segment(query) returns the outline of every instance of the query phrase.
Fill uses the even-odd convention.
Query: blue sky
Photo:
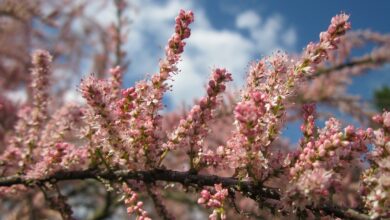
[[[349,1],[332,0],[326,1],[307,1],[303,0],[289,1],[279,1],[265,0],[261,1],[249,0],[242,0],[236,1],[232,0],[222,1],[215,1],[199,0],[200,4],[206,9],[208,15],[214,18],[212,20],[217,27],[224,28],[228,27],[235,28],[227,23],[234,22],[234,16],[246,10],[253,10],[263,17],[268,17],[275,13],[280,13],[290,23],[295,27],[300,36],[298,46],[303,47],[307,41],[313,40],[318,36],[318,32],[327,26],[330,18],[334,15],[340,12],[345,12],[351,15],[353,29],[364,29],[368,28],[385,33],[390,31],[390,13],[390,2],[388,1],[365,1],[361,0]]]
[[[182,71],[179,75],[175,76],[173,91],[167,95],[166,101],[170,108],[185,103],[190,104],[194,98],[199,97],[203,94],[203,87],[208,78],[211,69],[215,67],[226,67],[232,72],[235,82],[232,86],[237,88],[241,85],[249,62],[270,54],[277,49],[298,53],[309,41],[317,41],[319,32],[326,29],[332,16],[340,12],[345,12],[351,15],[352,29],[369,29],[383,33],[390,32],[390,13],[390,1],[378,1],[374,4],[364,1],[273,1],[237,0],[212,1],[208,0],[186,1],[161,1],[141,0],[133,2],[138,10],[129,14],[133,21],[126,49],[132,62],[125,81],[125,86],[130,86],[137,80],[141,79],[147,74],[151,74],[157,71],[158,59],[163,56],[163,49],[168,39],[172,33],[175,15],[180,8],[189,9],[195,11],[195,22],[193,26],[193,34],[187,42],[187,46],[182,61],[179,65]],[[371,91],[380,84],[390,80],[389,67],[368,76],[358,77],[355,85],[348,90],[354,93],[360,93],[367,99],[371,97]],[[110,22],[110,9],[106,14],[99,16],[102,22]]]
[[[327,27],[330,18],[341,11],[351,15],[352,30],[367,29],[382,33],[390,33],[390,1],[365,1],[361,0],[351,1],[338,1],[334,0],[326,1],[306,1],[302,0],[294,1],[273,1],[269,0],[265,1],[246,0],[238,1],[228,0],[230,1],[210,1],[204,0],[200,3],[204,4],[209,14],[215,14],[215,25],[223,28],[231,16],[246,10],[254,10],[261,16],[266,17],[270,16],[274,13],[279,13],[294,27],[298,35],[295,49],[294,51],[298,52],[310,41],[317,40],[319,32]],[[380,87],[385,84],[390,85],[390,66],[386,67],[372,72],[372,74],[363,75],[355,78],[353,83],[348,90],[351,93],[360,95],[365,99],[371,99],[373,90]],[[219,8],[219,15],[216,15],[214,8]]]
[[[340,12],[344,12],[351,15],[352,30],[367,29],[382,33],[390,33],[390,1],[336,0],[319,1],[297,0],[266,0],[260,1],[248,0],[129,0],[135,9],[127,13],[131,20],[130,30],[125,48],[131,63],[124,79],[124,87],[132,86],[137,81],[158,71],[158,62],[164,55],[164,48],[174,29],[174,21],[179,9],[193,10],[195,14],[195,23],[191,25],[192,34],[187,43],[182,59],[178,66],[181,72],[174,76],[172,91],[166,95],[165,101],[170,111],[184,103],[188,105],[192,104],[194,99],[201,97],[204,93],[204,86],[208,79],[212,69],[216,67],[225,67],[232,73],[234,80],[228,87],[237,89],[242,86],[247,69],[250,62],[261,58],[279,49],[292,53],[299,53],[311,41],[318,41],[320,31],[326,30],[332,17]],[[355,78],[348,90],[350,94],[360,95],[366,100],[371,100],[374,89],[379,88],[383,85],[390,85],[390,64],[384,67],[361,76]],[[89,16],[104,26],[108,26],[115,22],[115,8],[111,5],[105,5],[102,9],[100,1],[93,1],[85,0],[90,2],[86,9]],[[65,96],[69,100],[81,100],[80,95],[75,89]],[[290,132],[289,136],[297,136],[297,125],[288,128]],[[82,61],[85,65],[85,75],[90,70],[91,60]],[[21,95],[17,92],[13,96],[25,97],[23,90]],[[81,26],[76,25],[74,29],[81,31]],[[74,83],[75,87],[80,83],[78,78]]]
[[[163,57],[165,44],[173,32],[174,19],[180,9],[193,10],[195,14],[195,23],[191,25],[192,34],[187,43],[182,59],[178,66],[181,71],[174,79],[172,91],[166,95],[165,100],[169,111],[184,104],[191,105],[193,100],[200,97],[204,94],[204,86],[208,79],[212,69],[216,67],[225,67],[232,73],[234,81],[229,87],[238,89],[242,86],[248,65],[252,61],[257,60],[279,49],[292,53],[299,53],[311,41],[318,41],[320,31],[326,30],[332,17],[340,12],[344,12],[351,15],[352,30],[367,29],[382,33],[390,33],[390,1],[375,1],[375,4],[363,0],[345,1],[339,0],[317,1],[298,0],[292,1],[262,0],[264,1],[246,0],[129,0],[136,7],[127,14],[132,20],[125,50],[132,62],[125,76],[124,87],[132,86],[137,81],[157,71],[159,59]],[[385,84],[390,85],[390,65],[356,78],[348,89],[351,94],[361,95],[365,100],[371,99],[373,90]],[[100,23],[107,26],[115,21],[115,8],[111,5],[106,5],[103,10],[99,6],[98,0],[87,7],[88,14]],[[299,134],[297,123],[287,128],[286,135],[296,140]],[[74,97],[74,91],[69,97]]]
[[[164,56],[164,48],[167,41],[173,32],[174,19],[180,9],[194,10],[195,14],[195,22],[192,26],[192,36],[188,39],[186,48],[179,66],[182,72],[174,77],[173,90],[166,96],[165,100],[171,110],[182,103],[191,104],[194,99],[204,94],[204,86],[212,69],[216,67],[225,67],[233,74],[234,82],[230,87],[238,88],[242,85],[248,65],[251,61],[257,60],[279,49],[292,53],[299,53],[311,41],[318,41],[318,36],[321,31],[326,30],[332,16],[342,12],[350,14],[353,30],[368,29],[382,33],[390,33],[390,1],[375,1],[375,4],[363,0],[345,1],[338,0],[322,1],[308,1],[304,0],[286,1],[266,0],[260,1],[250,0],[127,0],[135,7],[126,14],[131,18],[130,30],[125,48],[131,63],[124,82],[125,88],[133,85],[136,81],[154,73],[158,70],[158,60]],[[366,100],[371,98],[373,89],[390,82],[390,65],[371,74],[358,77],[348,91],[355,94],[361,94]],[[115,21],[115,7],[111,4],[102,6],[102,1],[88,1],[87,13],[93,19],[107,27]],[[88,56],[85,61],[85,75],[91,68],[91,60]],[[74,99],[77,94],[74,90],[69,93],[69,99]],[[75,31],[82,31],[81,24],[74,26]],[[75,80],[74,85],[78,84],[80,80]]]

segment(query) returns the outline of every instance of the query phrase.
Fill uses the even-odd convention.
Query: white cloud
[[[10,100],[15,103],[23,103],[27,101],[27,94],[25,89],[23,88],[15,90],[5,92],[4,95]]]
[[[281,15],[277,14],[272,15],[264,20],[263,22],[255,22],[249,23],[253,20],[257,20],[255,17],[261,18],[254,11],[249,10],[239,14],[236,18],[236,27],[248,30],[251,39],[254,43],[256,48],[262,55],[269,54],[278,49],[283,49],[288,50],[293,48],[296,42],[296,33],[294,27],[286,27],[285,21]]]
[[[176,106],[180,105],[185,99],[185,103],[189,104],[194,98],[202,96],[205,92],[204,86],[208,79],[211,73],[213,68],[225,68],[232,73],[235,81],[240,83],[246,66],[254,52],[251,42],[245,38],[238,34],[230,31],[217,31],[213,29],[199,29],[195,28],[191,37],[188,41],[188,47],[183,57],[183,61],[177,66],[182,70],[179,75],[175,76],[175,80],[173,83],[173,92],[171,95],[171,99]]]
[[[132,11],[129,15],[132,21],[126,51],[132,62],[130,66],[128,78],[135,79],[143,78],[146,73],[152,74],[158,70],[158,60],[164,56],[164,48],[167,41],[173,32],[174,19],[180,9],[193,10],[195,14],[195,23],[191,25],[192,31],[191,37],[186,40],[187,44],[181,61],[178,66],[182,70],[178,75],[174,76],[173,91],[167,94],[174,106],[179,106],[184,102],[189,105],[194,98],[198,98],[204,94],[204,87],[213,68],[220,67],[227,68],[233,75],[236,85],[242,84],[244,75],[249,62],[260,57],[254,57],[260,55],[267,55],[276,49],[283,48],[292,48],[296,41],[296,35],[293,27],[286,27],[283,17],[279,15],[273,15],[269,17],[263,17],[250,10],[237,15],[235,23],[238,29],[220,29],[214,28],[204,10],[194,1],[183,1],[175,0],[164,2],[148,0],[139,0],[131,3],[139,9],[136,13]],[[101,22],[108,25],[112,22],[114,11],[111,6],[107,6],[108,12],[100,12],[95,16]],[[245,34],[242,30],[247,30],[249,34]],[[129,86],[129,82],[125,80],[125,84]]]
[[[289,28],[281,37],[283,43],[288,46],[291,47],[293,47],[295,44],[297,40],[297,35],[295,31],[295,29],[291,28]]]
[[[174,77],[173,86],[173,91],[168,93],[171,101],[174,106],[180,106],[184,103],[188,104],[193,102],[195,97],[199,97],[204,94],[204,86],[205,80],[201,77],[205,76],[202,74],[198,74],[193,70],[197,69],[195,62],[183,61],[180,66],[180,73]],[[185,55],[183,58],[185,60],[189,60],[192,58]]]
[[[254,28],[258,26],[260,24],[261,20],[260,16],[258,14],[251,10],[248,10],[238,15],[236,21],[236,26],[239,28]]]
[[[78,90],[72,89],[71,90],[67,90],[64,94],[63,97],[64,95],[64,102],[68,103],[72,102],[73,103],[85,103],[85,101]]]
[[[177,14],[180,9],[190,9],[190,2],[176,1],[170,1],[166,4],[162,4],[147,0],[145,1],[140,1],[133,3],[141,9],[135,14],[131,14],[130,16],[133,22],[131,23],[127,47],[127,52],[129,53],[129,57],[132,61],[132,65],[130,67],[131,74],[136,74],[143,77],[145,73],[152,73],[157,70],[158,60],[163,57],[164,48],[167,41],[173,32],[172,32],[174,25],[174,20]]]
[[[178,66],[182,71],[176,78],[179,79],[173,82],[173,91],[171,98],[175,105],[181,104],[183,96],[187,96],[186,101],[187,104],[196,97],[199,97],[204,94],[204,86],[208,79],[213,68],[225,68],[232,73],[235,83],[241,84],[245,68],[253,55],[255,51],[252,44],[249,40],[237,33],[226,30],[218,31],[214,29],[202,28],[194,28],[192,37],[187,41],[188,45],[183,57],[183,61]],[[198,80],[193,80],[195,78]]]

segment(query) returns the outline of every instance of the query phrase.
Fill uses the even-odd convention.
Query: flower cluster
[[[292,71],[292,64],[285,53],[278,52],[272,56],[261,60],[250,67],[249,74],[245,88],[242,93],[241,101],[236,106],[234,112],[236,129],[227,143],[226,154],[229,159],[229,166],[233,168],[245,168],[248,174],[252,177],[257,178],[267,169],[268,165],[267,155],[269,146],[279,134],[281,125],[283,124],[285,114],[284,101],[291,90],[288,84],[288,73]]]
[[[75,145],[66,143],[58,143],[48,148],[42,150],[41,154],[42,159],[39,160],[39,162],[33,165],[30,170],[27,171],[26,176],[32,179],[38,179],[54,173],[58,171],[69,170],[67,171],[78,170],[86,167],[89,163],[89,154],[87,148],[83,147],[76,147]]]
[[[200,192],[201,197],[197,200],[199,204],[203,204],[208,208],[213,208],[213,212],[212,213],[209,217],[210,220],[215,220],[220,219],[225,220],[226,218],[226,214],[223,205],[224,205],[224,201],[228,195],[228,190],[223,188],[221,184],[215,184],[214,187],[215,193],[209,193],[211,192],[205,189]]]
[[[135,161],[142,161],[143,164],[148,163],[147,166],[155,166],[149,163],[155,159],[158,153],[158,149],[157,145],[159,144],[158,133],[157,127],[160,122],[159,116],[156,116],[157,109],[153,107],[157,100],[145,98],[149,95],[150,87],[146,81],[141,81],[136,84],[135,87],[131,87],[127,89],[122,90],[122,97],[116,104],[116,113],[118,117],[117,124],[124,128],[123,130],[124,135],[131,137],[126,140],[125,146],[129,146],[126,151],[130,158],[128,159]]]
[[[26,158],[31,158],[31,153],[30,148],[24,146],[30,146],[28,140],[29,140],[28,135],[30,129],[29,122],[29,116],[32,109],[28,106],[20,108],[17,113],[18,119],[15,125],[15,131],[16,131],[15,135],[10,138],[8,147],[4,151],[0,156],[0,163],[3,164],[3,173],[11,172],[24,166]],[[15,163],[16,160],[19,163]]]
[[[123,160],[127,160],[126,155],[126,150],[121,137],[115,124],[115,119],[112,113],[112,107],[110,104],[111,96],[109,95],[112,90],[109,83],[103,80],[99,80],[91,76],[89,76],[81,82],[80,88],[82,95],[86,100],[91,109],[86,110],[85,115],[91,126],[97,126],[95,133],[96,139],[97,144],[102,146],[103,150],[106,154],[110,154],[111,160],[118,162],[120,162]]]
[[[191,160],[194,160],[194,157],[202,148],[203,141],[208,132],[207,124],[213,119],[213,112],[218,104],[218,95],[225,91],[226,86],[225,85],[226,82],[232,81],[231,74],[225,69],[215,69],[212,74],[207,87],[207,95],[201,98],[198,104],[193,107],[190,111],[186,119],[181,120],[178,126],[169,138],[168,142],[163,146],[168,150],[175,149],[180,146],[191,146],[190,153]],[[193,164],[193,161],[190,163]]]
[[[349,16],[345,14],[340,14],[332,18],[331,23],[326,32],[320,32],[320,43],[311,43],[307,46],[305,50],[304,55],[300,61],[296,64],[295,74],[299,75],[304,74],[313,74],[316,70],[316,65],[321,62],[329,56],[329,52],[336,49],[338,44],[340,40],[340,37],[344,35],[346,31],[350,29],[351,27],[350,23],[348,22]]]
[[[9,146],[0,156],[0,160],[7,164],[3,172],[12,171],[15,169],[25,169],[29,163],[37,162],[37,158],[35,158],[35,152],[39,152],[40,148],[39,144],[42,130],[47,119],[48,111],[49,88],[50,74],[50,65],[52,58],[48,52],[43,50],[38,50],[33,53],[32,58],[33,67],[31,74],[33,78],[31,82],[32,94],[32,100],[33,98],[32,106],[24,106],[19,109],[17,113],[18,119],[15,125],[15,132],[9,141]]]
[[[143,202],[139,201],[137,203],[138,198],[138,194],[130,188],[128,186],[126,183],[123,183],[122,187],[123,193],[124,191],[125,198],[124,202],[127,207],[127,209],[126,210],[129,215],[136,214],[137,218],[137,220],[152,220],[150,219],[152,218],[148,217],[148,213],[143,209]]]
[[[376,218],[381,217],[386,218],[390,217],[390,112],[385,112],[381,115],[375,115],[373,118],[374,121],[382,126],[382,128],[375,130],[373,136],[373,141],[375,148],[370,152],[368,160],[371,164],[371,168],[365,171],[362,177],[363,182],[362,189],[362,194],[363,192],[366,207],[370,210],[370,214],[372,218]]]
[[[2,95],[0,95],[0,143],[2,143],[4,137],[5,137],[7,130],[10,130],[14,124],[17,118],[16,119],[16,114],[17,110],[15,105],[12,102]]]
[[[133,110],[135,106],[134,102],[137,102],[137,100],[139,101],[141,97],[138,97],[138,95],[135,91],[135,87],[132,87],[122,90],[122,97],[121,99],[117,101],[116,110],[116,114],[122,119],[130,118],[132,115],[132,110]]]
[[[278,135],[283,124],[286,113],[285,103],[287,99],[294,91],[294,87],[299,80],[313,72],[316,66],[327,58],[330,51],[336,49],[336,45],[342,35],[351,27],[347,21],[349,16],[342,14],[332,19],[331,24],[326,32],[320,33],[320,42],[316,44],[312,43],[307,47],[303,55],[299,60],[295,62],[283,53],[279,52],[270,57],[262,59],[257,63],[253,64],[250,68],[245,89],[242,94],[242,101],[236,106],[236,121],[237,129],[229,140],[227,145],[226,154],[229,159],[229,165],[233,168],[242,167],[243,165],[252,178],[262,173],[267,172],[267,160],[268,148]],[[254,161],[255,164],[262,164],[262,169],[257,166],[254,170],[249,161]],[[241,117],[242,113],[247,114],[248,119]],[[253,103],[259,102],[261,99],[261,104],[256,107]],[[250,130],[254,133],[248,136]],[[244,120],[251,120],[251,122],[247,121],[243,124]]]
[[[351,160],[360,157],[358,156],[367,151],[366,139],[371,134],[371,130],[366,131],[358,129],[359,130],[354,129],[353,126],[349,126],[344,129],[344,132],[341,131],[341,126],[340,122],[333,118],[330,118],[325,124],[325,128],[318,130],[318,137],[304,145],[298,159],[293,168],[290,169],[290,173],[294,178],[298,178],[300,173],[308,169],[314,169],[322,167],[326,169],[330,169],[347,167]]]
[[[83,121],[82,118],[84,115],[81,106],[71,103],[65,105],[56,111],[48,122],[44,129],[42,130],[42,134],[41,138],[40,145],[46,148],[49,148],[53,146],[57,143],[69,139],[78,131],[78,127],[82,125]]]
[[[109,72],[111,75],[111,81],[113,96],[114,99],[118,97],[121,89],[122,83],[122,79],[123,71],[120,66],[116,66],[116,67],[110,69]]]
[[[162,101],[163,95],[169,88],[166,82],[170,77],[172,73],[177,71],[176,65],[184,49],[185,44],[184,40],[190,36],[190,31],[189,26],[194,20],[193,12],[181,10],[176,19],[175,32],[168,42],[165,52],[166,57],[160,61],[160,71],[151,77],[151,81],[140,81],[133,87],[123,90],[122,97],[117,103],[116,112],[120,119],[118,123],[131,128],[126,135],[132,137],[127,143],[133,150],[133,152],[127,152],[132,156],[135,161],[143,160],[149,166],[156,166],[155,162],[163,150],[158,147],[161,143],[159,131],[161,130],[161,116],[157,113],[162,107]]]
[[[299,197],[299,195],[303,195],[306,201],[300,204],[295,203],[296,207],[305,204],[318,203],[320,198],[337,189],[341,179],[339,175],[353,164],[352,163],[356,158],[360,158],[367,150],[368,139],[372,133],[371,129],[364,130],[360,129],[356,129],[350,125],[345,128],[343,133],[341,130],[341,123],[335,119],[331,118],[325,122],[325,127],[322,129],[315,128],[314,115],[315,110],[313,105],[304,106],[305,121],[302,126],[302,130],[306,140],[301,142],[301,148],[298,152],[296,160],[290,169],[291,180],[294,184],[289,188],[288,193],[292,197]]]
[[[309,104],[303,105],[303,118],[304,122],[301,126],[301,131],[306,139],[308,139],[311,137],[315,136],[316,129],[315,124],[316,113],[315,112],[315,104],[313,103],[311,104]]]
[[[191,31],[189,26],[194,20],[194,15],[192,11],[188,11],[180,10],[179,15],[176,17],[175,32],[171,37],[168,42],[168,44],[165,49],[165,59],[161,60],[159,66],[159,73],[154,75],[151,80],[152,82],[153,91],[149,94],[149,98],[156,100],[157,103],[155,103],[156,107],[160,109],[162,106],[162,99],[163,95],[169,88],[165,81],[169,79],[172,73],[177,71],[176,65],[179,60],[182,53],[183,53],[185,44],[184,40],[190,37]]]
[[[335,185],[334,174],[333,170],[326,170],[323,168],[319,168],[317,169],[308,169],[303,172],[300,177],[296,184],[296,188],[304,197],[304,201],[299,202],[299,201],[296,197],[295,200],[298,200],[293,203],[294,206],[300,206],[304,207],[304,205],[314,203],[319,203],[320,200],[329,196],[331,187]],[[292,196],[298,196],[296,195],[289,195]]]
[[[47,109],[49,94],[49,86],[50,68],[50,64],[52,60],[51,55],[47,51],[41,50],[36,50],[32,57],[32,63],[34,67],[32,73],[31,72],[32,78],[31,86],[33,90],[33,97],[34,103],[33,103],[36,113],[33,113],[34,120],[38,123],[42,123],[45,118],[47,114]]]
[[[32,56],[32,62],[34,67],[32,71],[32,80],[31,84],[33,96],[33,107],[30,113],[32,119],[26,121],[29,122],[29,136],[27,140],[29,148],[27,157],[31,157],[32,150],[35,148],[38,143],[41,129],[45,120],[47,119],[47,113],[49,94],[49,89],[50,65],[52,58],[50,54],[46,51],[42,50],[36,50]]]

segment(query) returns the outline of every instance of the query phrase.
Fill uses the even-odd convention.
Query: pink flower
[[[232,80],[231,74],[225,69],[218,69],[218,68],[213,71],[208,84],[207,90],[207,95],[201,98],[198,105],[193,106],[188,115],[186,119],[180,121],[179,125],[172,133],[169,137],[168,142],[164,146],[165,149],[170,150],[174,149],[180,146],[191,146],[193,152],[199,152],[203,147],[199,145],[208,133],[207,125],[213,118],[213,112],[217,106],[218,102],[217,98],[225,89],[225,83],[226,83]],[[193,140],[191,143],[188,141]]]
[[[124,191],[125,197],[124,202],[127,207],[126,210],[129,215],[135,214],[137,215],[137,219],[142,219],[146,220],[151,218],[148,217],[148,213],[143,209],[143,205],[144,205],[142,201],[137,201],[138,197],[138,194],[130,188],[129,187],[127,184],[128,183],[123,183],[122,187],[123,193]]]
[[[213,211],[211,215],[210,213],[209,219],[217,219],[219,215],[220,219],[226,219],[226,215],[224,210],[223,207],[223,203],[226,198],[228,195],[228,191],[222,187],[222,184],[215,184],[214,187],[215,192],[216,193],[212,194],[207,190],[205,190],[205,189],[201,191],[201,196],[198,200],[199,205],[200,204],[205,204],[207,208],[213,208]]]
[[[390,128],[390,112],[384,112],[383,115],[383,125],[388,128]]]

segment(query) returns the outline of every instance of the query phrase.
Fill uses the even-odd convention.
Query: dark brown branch
[[[159,214],[161,219],[166,220],[172,220],[174,219],[168,211],[166,207],[158,194],[158,192],[155,192],[152,185],[151,184],[147,184],[146,187],[147,191],[153,202],[156,210]]]
[[[113,211],[112,208],[113,208],[113,204],[114,196],[112,192],[108,191],[107,191],[105,195],[104,203],[102,207],[98,209],[90,219],[91,220],[102,220],[110,217]]]
[[[236,190],[240,192],[244,195],[256,201],[263,199],[281,200],[280,193],[278,189],[266,186],[262,186],[253,181],[243,181],[230,177],[223,177],[212,175],[195,174],[189,171],[185,172],[175,171],[171,170],[153,169],[154,170],[142,171],[119,170],[111,172],[98,170],[69,171],[67,172],[58,172],[52,175],[38,179],[29,179],[24,176],[18,176],[18,175],[0,178],[0,186],[11,186],[17,184],[23,184],[28,186],[32,186],[46,182],[53,182],[70,180],[96,179],[99,177],[109,180],[128,179],[132,179],[142,181],[146,183],[153,183],[157,181],[163,181],[180,183],[186,186],[190,186],[193,185],[198,187],[209,186],[221,183],[224,187]],[[310,207],[306,207],[312,210],[320,210],[326,214],[345,219],[371,219],[366,215],[353,210],[334,206],[323,206],[318,208]]]
[[[241,181],[234,178],[222,177],[211,175],[194,174],[190,172],[182,172],[169,170],[153,169],[155,170],[143,171],[117,170],[112,172],[95,170],[72,171],[66,172],[58,172],[50,176],[39,179],[29,179],[24,176],[18,176],[18,175],[0,178],[0,186],[9,186],[17,184],[32,185],[43,182],[54,182],[68,180],[96,179],[99,177],[109,180],[128,179],[133,179],[142,181],[146,183],[152,183],[158,181],[176,182],[187,186],[191,185],[195,185],[199,187],[208,186],[213,186],[214,184],[221,183],[225,187],[230,187],[237,188],[239,191],[247,193],[249,197],[256,199],[256,196],[272,199],[279,200],[280,196],[276,188],[264,187],[260,187],[251,181]]]

